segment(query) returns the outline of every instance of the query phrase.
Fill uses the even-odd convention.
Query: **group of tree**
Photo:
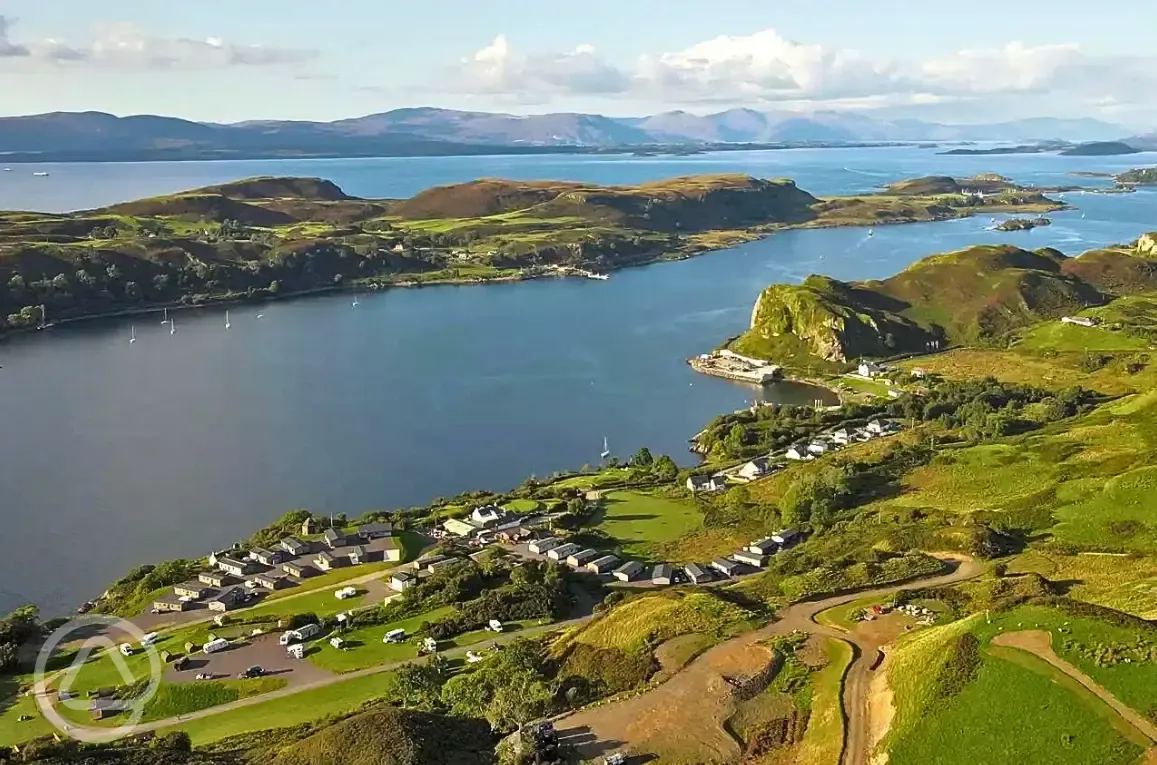
[[[39,620],[39,611],[36,606],[27,605],[17,609],[0,620],[0,675],[13,674],[18,668],[21,647],[42,634],[43,626]]]

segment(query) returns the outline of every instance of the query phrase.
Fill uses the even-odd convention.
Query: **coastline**
[[[590,278],[584,275],[547,272],[530,274],[520,270],[512,273],[499,272],[492,276],[421,278],[422,272],[403,274],[391,278],[369,277],[337,286],[329,285],[276,294],[253,295],[227,294],[202,296],[197,303],[156,303],[133,308],[82,314],[53,320],[44,327],[28,327],[0,330],[0,344],[9,338],[45,330],[58,326],[100,320],[145,315],[168,309],[172,311],[230,305],[249,305],[266,302],[276,302],[315,295],[363,290],[378,291],[396,288],[417,288],[443,286],[461,286],[528,281],[551,278]],[[801,223],[778,223],[743,229],[722,229],[705,232],[704,235],[726,240],[715,246],[690,241],[685,248],[648,253],[631,262],[608,265],[605,270],[611,272],[668,262],[675,262],[729,249],[765,238],[781,231],[841,228],[867,228],[943,222],[971,218],[983,212],[983,208],[953,209],[953,215],[939,215],[926,219],[867,221],[814,220]],[[1073,209],[1071,205],[1058,201],[1051,205],[1011,205],[988,211],[1003,214],[1038,214]],[[841,199],[846,197],[833,197],[823,200]]]

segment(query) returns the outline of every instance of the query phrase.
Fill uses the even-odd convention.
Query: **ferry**
[[[589,272],[585,274],[587,278],[591,279],[600,280],[609,280],[609,274],[603,274],[597,273]]]
[[[39,172],[34,172],[32,175],[35,177],[45,177],[50,176],[48,172],[41,171]]]

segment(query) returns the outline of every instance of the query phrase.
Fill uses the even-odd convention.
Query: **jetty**
[[[782,368],[767,361],[741,355],[727,349],[723,349],[709,353],[701,354],[688,360],[688,364],[696,371],[702,373],[737,381],[765,385],[781,379],[783,375]]]

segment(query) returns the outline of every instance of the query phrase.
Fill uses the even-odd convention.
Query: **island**
[[[998,176],[922,179],[894,185],[876,194],[820,199],[785,179],[769,180],[740,175],[699,175],[622,188],[569,182],[486,179],[428,189],[408,199],[362,199],[347,194],[332,182],[318,178],[260,177],[68,214],[0,212],[0,309],[0,331],[44,326],[87,317],[225,301],[268,299],[335,289],[373,289],[441,283],[475,283],[563,276],[605,277],[613,269],[693,256],[791,228],[880,225],[961,218],[983,211],[1042,213],[1065,207],[1038,189],[1023,189]]]
[[[1004,232],[1033,230],[1032,229],[1051,225],[1051,220],[1046,217],[1037,217],[1035,218],[1013,218],[1003,221],[995,226],[995,230]]]
[[[1124,186],[1144,186],[1157,185],[1157,168],[1135,168],[1120,174],[1113,176],[1118,184]]]
[[[1066,156],[1111,156],[1141,153],[1143,150],[1121,141],[1086,142],[1063,150],[1059,154]]]
[[[1060,152],[1075,146],[1067,141],[1051,141],[1032,144],[1026,144],[985,148],[956,148],[937,153],[949,156],[994,156],[1024,154],[1032,154]]]

